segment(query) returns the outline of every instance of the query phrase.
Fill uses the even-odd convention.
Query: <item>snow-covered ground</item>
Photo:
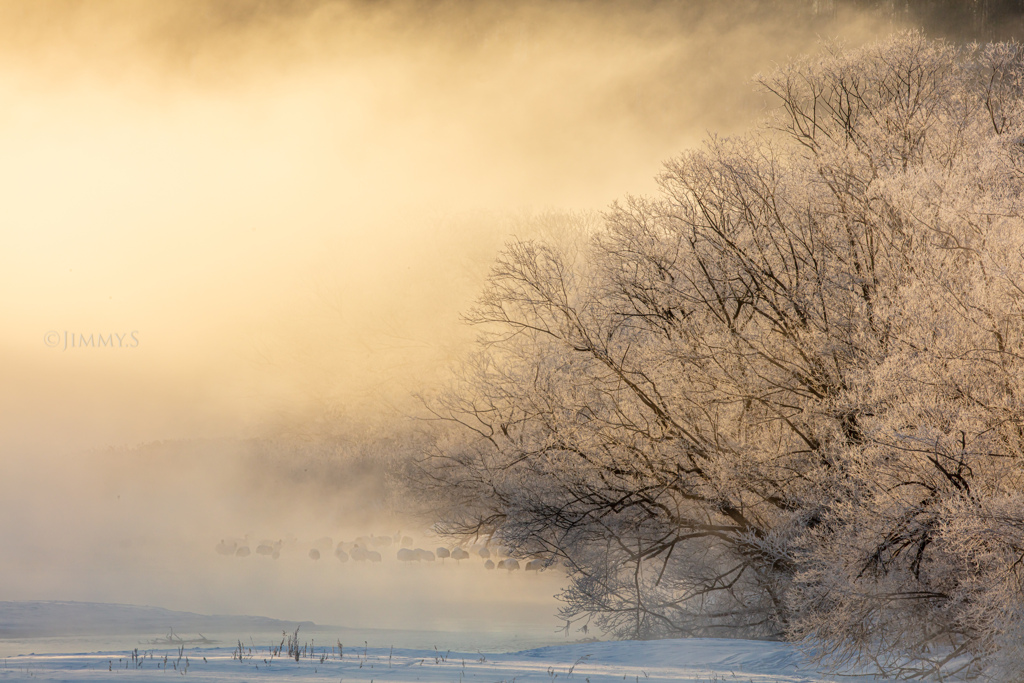
[[[503,654],[358,647],[320,645],[306,649],[298,661],[265,645],[210,648],[144,648],[83,654],[23,655],[4,659],[0,679],[79,680],[166,680],[167,674],[181,674],[197,680],[281,680],[450,681],[513,682],[570,680],[591,683],[625,681],[639,683],[728,681],[774,683],[832,680],[802,668],[799,654],[785,644],[717,639],[600,642],[563,645]]]
[[[488,641],[479,635],[409,630],[370,629],[361,634],[358,629],[299,624],[253,617],[199,615],[153,608],[92,603],[0,602],[0,652],[5,653],[0,669],[0,680],[166,680],[167,675],[183,675],[192,679],[235,681],[317,680],[478,682],[484,683],[570,680],[591,683],[622,681],[656,683],[661,681],[779,683],[834,680],[814,672],[792,646],[782,643],[716,639],[646,641],[576,642],[511,652],[465,651],[467,643]],[[288,656],[285,627],[292,636],[298,626],[299,659]],[[74,647],[92,642],[112,645],[90,652]],[[499,647],[515,646],[515,640],[489,641]],[[34,655],[17,652],[20,647],[39,647]],[[435,645],[403,647],[403,643],[431,643]],[[158,628],[167,628],[169,632],[153,637]],[[209,630],[201,635],[193,630],[201,626]]]
[[[569,642],[565,632],[557,633],[546,625],[509,622],[494,613],[487,619],[463,620],[460,630],[444,630],[418,622],[414,612],[406,628],[381,628],[315,624],[309,621],[291,621],[261,617],[229,615],[207,615],[150,607],[102,603],[58,601],[0,602],[0,658],[30,653],[45,654],[94,652],[138,648],[143,649],[185,641],[186,645],[208,647],[234,645],[240,638],[244,643],[265,645],[280,642],[283,633],[293,633],[298,627],[302,641],[318,645],[341,643],[348,647],[427,649],[443,647],[472,652],[510,652]],[[577,630],[572,635],[577,638],[582,634]]]

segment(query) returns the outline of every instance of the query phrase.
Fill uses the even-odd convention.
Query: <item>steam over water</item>
[[[0,600],[50,599],[118,602],[376,627],[513,628],[517,624],[552,630],[558,575],[486,572],[481,559],[406,567],[395,560],[395,546],[377,567],[307,555],[315,538],[352,542],[358,535],[408,533],[430,551],[440,543],[409,522],[376,487],[378,471],[340,471],[336,458],[311,455],[300,446],[325,435],[373,463],[375,445],[393,437],[412,393],[437,381],[473,335],[458,320],[479,289],[496,252],[508,236],[544,234],[560,211],[584,220],[627,192],[650,192],[661,162],[712,131],[728,135],[764,112],[748,81],[756,72],[815,48],[818,37],[839,36],[856,44],[894,28],[870,15],[816,14],[799,5],[740,2],[307,2],[41,3],[25,0],[0,7],[0,313],[0,576]],[[219,556],[214,549],[226,537],[250,543],[250,558]],[[262,540],[283,542],[279,559],[255,555]]]

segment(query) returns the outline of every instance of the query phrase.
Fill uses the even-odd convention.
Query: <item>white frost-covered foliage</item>
[[[1015,43],[961,48],[904,34],[857,51],[837,48],[760,78],[761,85],[781,102],[775,116],[744,138],[711,141],[665,165],[659,198],[628,198],[611,209],[601,226],[582,225],[579,239],[513,243],[505,250],[471,319],[483,332],[481,347],[446,393],[429,404],[442,423],[460,427],[441,431],[419,474],[452,534],[495,533],[520,554],[548,553],[564,561],[572,581],[564,596],[567,619],[594,615],[605,629],[624,636],[733,635],[801,638],[827,667],[869,666],[895,676],[939,674],[1021,676],[1005,669],[1023,649],[1024,467],[1024,227],[1021,210],[1024,181],[1024,53]]]

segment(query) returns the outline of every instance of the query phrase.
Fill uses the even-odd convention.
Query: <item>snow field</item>
[[[789,644],[721,639],[692,639],[684,640],[596,642],[547,647],[508,654],[457,653],[441,649],[429,650],[304,645],[298,661],[276,645],[236,644],[235,648],[181,648],[55,655],[28,655],[6,658],[0,671],[0,680],[22,680],[28,678],[44,681],[166,680],[169,675],[204,681],[274,681],[295,680],[517,683],[615,683],[623,680],[632,683],[730,683],[796,683],[834,680],[805,669],[801,655]]]

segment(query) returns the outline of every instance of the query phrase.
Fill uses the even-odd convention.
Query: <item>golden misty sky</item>
[[[113,601],[335,622],[345,610],[368,623],[394,624],[418,610],[426,615],[455,585],[466,597],[465,614],[480,614],[476,601],[500,598],[522,605],[525,621],[553,614],[553,578],[512,593],[494,577],[470,585],[453,574],[426,599],[421,577],[391,573],[344,582],[298,555],[279,564],[225,565],[212,548],[223,537],[273,538],[368,533],[342,512],[366,506],[300,480],[275,489],[272,475],[255,492],[233,466],[237,454],[217,442],[191,446],[183,440],[265,434],[341,412],[354,422],[410,408],[410,393],[436,382],[474,336],[458,319],[482,287],[491,260],[510,236],[542,235],[566,216],[591,216],[625,193],[651,193],[662,161],[711,134],[736,134],[766,112],[749,79],[778,62],[815,50],[820,37],[862,42],[896,28],[870,15],[808,16],[809,2],[737,0],[504,1],[238,0],[6,0],[0,4],[0,477],[1,600],[33,598]],[[174,439],[181,446],[105,454],[105,450]],[[407,601],[386,616],[377,608],[383,599]]]
[[[457,319],[479,290],[490,260],[510,234],[532,234],[536,217],[552,212],[599,210],[627,192],[650,192],[661,162],[709,133],[737,131],[763,112],[748,79],[773,63],[814,49],[818,37],[838,34],[858,42],[890,27],[860,16],[803,17],[774,2],[281,2],[193,0],[166,3],[11,0],[0,7],[0,316],[0,442],[6,451],[91,448],[170,438],[243,434],[280,419],[302,419],[329,407],[354,412],[404,405],[409,392],[434,380],[470,335]]]

